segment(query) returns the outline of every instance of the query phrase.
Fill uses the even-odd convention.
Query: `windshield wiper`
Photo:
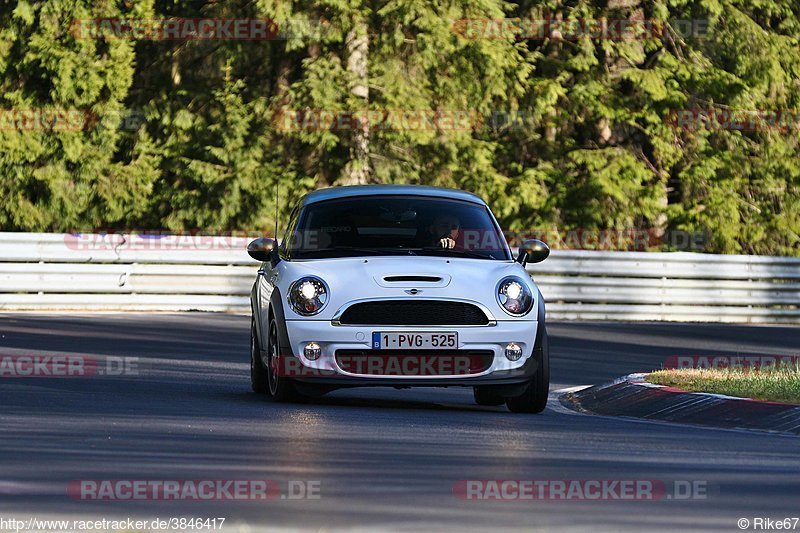
[[[432,252],[450,254],[454,256],[462,256],[471,258],[486,259],[495,259],[490,255],[485,253],[481,253],[469,250],[443,248],[435,246],[430,246],[428,247],[420,248],[416,249],[427,252]]]
[[[306,251],[303,253],[315,253],[338,252],[370,253],[376,255],[384,255],[388,252],[391,252],[391,255],[406,255],[409,253],[416,255],[414,252],[407,248],[392,248],[388,247],[384,248],[374,248],[350,246],[333,246],[315,250]]]

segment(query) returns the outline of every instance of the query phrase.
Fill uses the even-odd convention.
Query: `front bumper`
[[[300,382],[328,385],[338,387],[359,386],[452,386],[497,385],[514,385],[527,382],[535,373],[541,356],[540,347],[536,346],[537,332],[539,325],[538,321],[522,320],[499,321],[491,326],[450,327],[398,326],[335,326],[324,320],[287,320],[285,324],[292,354],[282,354],[293,359],[293,363],[305,370],[296,374],[293,379]],[[451,375],[382,375],[352,373],[341,368],[334,355],[340,350],[370,350],[373,332],[410,332],[457,332],[459,336],[458,350],[467,354],[472,351],[490,351],[493,355],[491,364],[484,370],[478,373]],[[504,354],[505,347],[511,341],[522,347],[523,355],[518,361],[509,361]],[[312,341],[320,345],[322,354],[318,360],[309,360],[303,354],[304,346]],[[391,357],[393,350],[383,350],[382,354]],[[429,350],[425,354],[436,355],[437,350]]]

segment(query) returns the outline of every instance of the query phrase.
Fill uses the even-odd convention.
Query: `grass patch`
[[[800,404],[800,365],[775,368],[752,369],[748,368],[699,369],[672,369],[657,371],[647,375],[646,380],[651,383],[673,387],[693,392],[706,392],[769,401]]]

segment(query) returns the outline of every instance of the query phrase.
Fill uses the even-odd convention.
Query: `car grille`
[[[494,356],[492,350],[383,350],[342,349],[335,352],[336,364],[344,371],[352,374],[382,376],[405,376],[410,377],[433,376],[464,376],[482,373],[491,367]]]
[[[391,300],[389,301],[375,301],[356,303],[345,310],[338,322],[347,325],[402,325],[415,326],[438,325],[488,325],[490,321],[484,312],[477,306],[469,303],[428,300]]]

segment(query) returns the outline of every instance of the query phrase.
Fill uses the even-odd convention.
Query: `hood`
[[[415,299],[429,299],[452,298],[480,303],[491,311],[497,320],[519,320],[505,313],[497,302],[495,292],[498,284],[504,277],[514,275],[526,281],[536,296],[535,285],[523,267],[517,262],[462,258],[405,256],[371,257],[323,259],[303,261],[282,261],[278,266],[279,275],[277,283],[282,295],[287,294],[289,285],[301,277],[309,275],[317,276],[325,281],[330,291],[330,300],[321,313],[312,318],[329,321],[339,308],[355,300],[380,298]],[[534,310],[524,318],[536,320],[535,305]],[[287,311],[287,318],[299,318],[291,311]]]

